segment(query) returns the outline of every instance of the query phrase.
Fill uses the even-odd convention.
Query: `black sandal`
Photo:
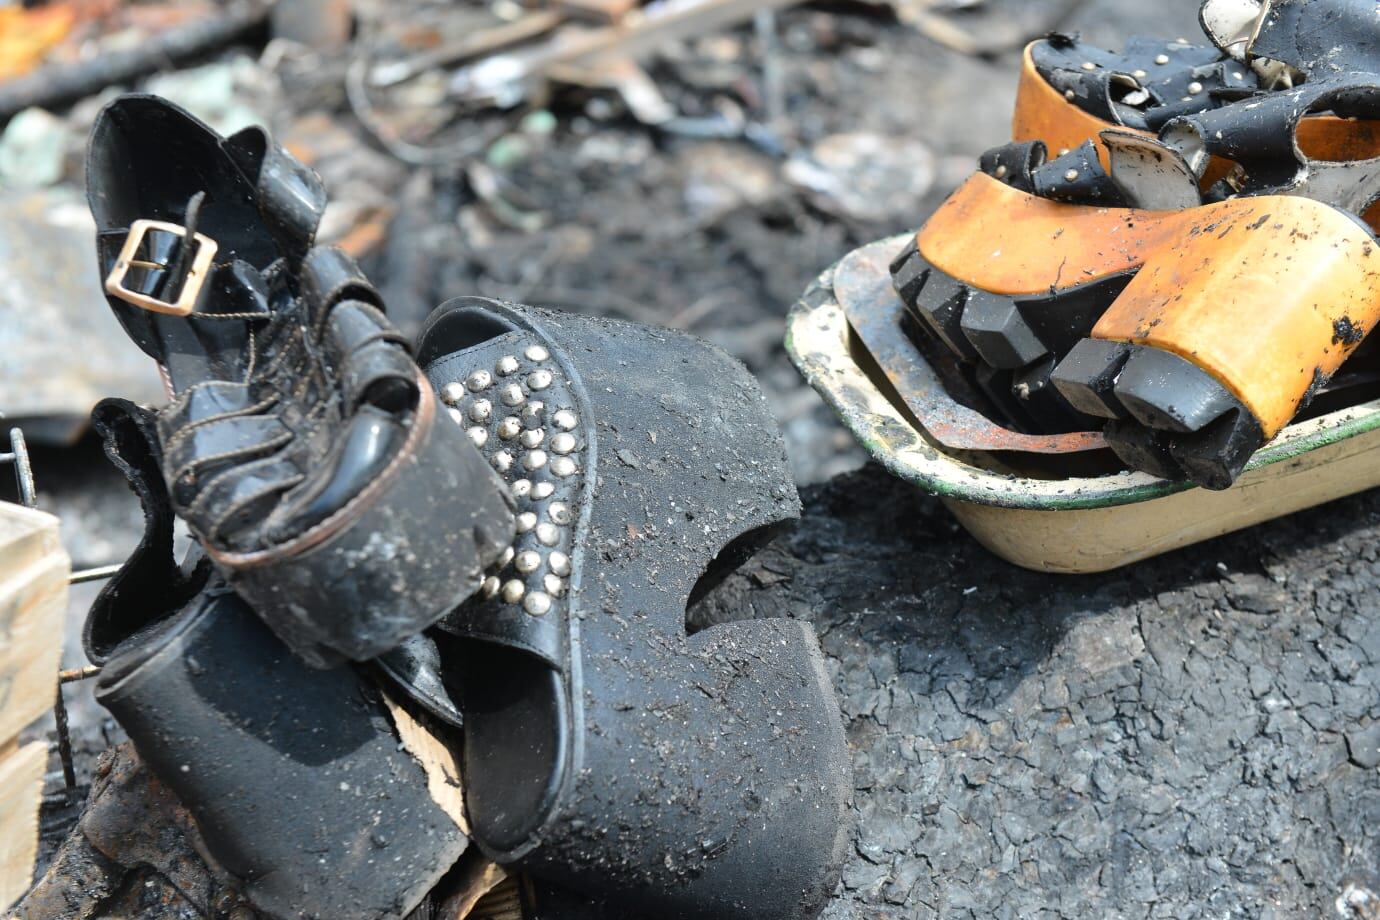
[[[458,684],[465,724],[465,783],[473,836],[492,858],[616,907],[616,916],[646,911],[669,917],[813,917],[832,889],[848,833],[850,771],[838,706],[812,629],[797,620],[758,620],[721,624],[687,636],[686,607],[797,516],[799,506],[777,429],[756,382],[728,355],[682,333],[463,297],[433,312],[419,337],[418,356],[430,379],[518,498],[517,538],[479,594],[439,625],[448,678]]]
[[[228,582],[296,653],[316,666],[373,658],[430,625],[471,595],[512,535],[511,498],[458,428],[442,417],[403,340],[384,316],[380,296],[343,251],[313,245],[326,196],[318,178],[255,128],[224,139],[178,107],[153,96],[124,96],[104,108],[93,129],[88,158],[88,188],[108,302],[132,339],[159,364],[174,401],[157,417],[164,471],[175,510],[186,520]]]
[[[318,670],[304,667],[229,588],[205,564],[173,564],[172,511],[160,470],[159,444],[150,413],[122,400],[108,400],[97,406],[92,419],[109,455],[139,497],[146,517],[145,537],[117,576],[104,587],[87,618],[85,642],[90,659],[104,665],[96,681],[95,696],[117,718],[154,774],[173,791],[195,819],[209,854],[260,910],[277,917],[403,917],[416,906],[469,846],[458,822],[431,798],[425,769],[402,748],[380,693],[352,667]]]

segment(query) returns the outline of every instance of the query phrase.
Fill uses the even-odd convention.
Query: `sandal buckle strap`
[[[150,231],[161,231],[185,238],[189,235],[186,227],[169,222],[141,219],[133,222],[113,267],[104,282],[105,292],[134,306],[157,313],[178,316],[188,316],[194,311],[218,250],[218,243],[202,233],[193,233],[192,238],[197,247],[191,264],[174,299],[165,300],[129,288],[125,284],[129,271],[134,268],[166,269],[171,266],[142,260],[138,257],[141,245]]]

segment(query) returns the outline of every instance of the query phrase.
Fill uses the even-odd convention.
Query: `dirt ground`
[[[857,245],[910,228],[972,169],[977,153],[1005,139],[1020,58],[1013,52],[988,60],[946,51],[874,7],[800,7],[779,15],[774,54],[786,100],[776,131],[752,141],[675,136],[641,127],[601,96],[554,104],[554,125],[488,156],[522,214],[499,216],[455,170],[410,170],[377,154],[380,182],[395,189],[401,212],[372,268],[405,327],[447,297],[475,293],[688,328],[736,354],[763,380],[783,428],[807,505],[803,526],[720,588],[713,604],[721,616],[794,616],[816,623],[834,671],[853,746],[858,836],[829,919],[932,917],[1377,917],[1380,867],[1380,593],[1380,497],[1372,493],[1109,575],[1079,578],[1032,575],[1000,562],[978,546],[936,502],[862,464],[865,457],[788,362],[781,344],[785,311],[819,271]],[[89,443],[35,453],[41,505],[59,513],[77,567],[118,561],[138,537],[138,509]],[[688,115],[714,112],[717,99],[756,99],[760,38],[746,28],[675,48],[652,69],[667,96]],[[792,180],[791,159],[808,161],[827,137],[872,134],[915,152],[917,177],[893,163],[890,181],[910,189],[847,207]],[[1092,0],[1070,25],[1113,47],[1127,34],[1196,35],[1196,0]],[[94,753],[119,735],[83,686],[69,686],[83,784]],[[958,20],[978,32],[1012,31],[1059,4],[1008,0]],[[68,666],[82,663],[75,635],[95,587],[73,588]],[[62,835],[74,810],[57,805],[60,774],[50,774],[49,840]],[[302,91],[288,105],[339,104]]]

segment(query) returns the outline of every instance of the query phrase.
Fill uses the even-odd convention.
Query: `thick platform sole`
[[[1050,376],[1055,365],[1077,341],[1090,333],[1097,320],[1129,281],[1129,276],[1118,276],[1052,294],[1018,297],[987,292],[934,268],[923,258],[913,238],[891,263],[893,285],[912,318],[962,362],[974,368],[975,382],[1001,411],[1020,427],[1048,433],[1095,429],[1100,420],[1077,409],[1051,385]]]
[[[469,839],[429,795],[425,769],[402,749],[378,693],[351,668],[316,670],[304,667],[239,598],[223,588],[203,596],[158,633],[112,653],[97,683],[96,698],[115,715],[152,771],[173,790],[195,818],[210,853],[223,868],[241,880],[245,894],[260,908],[277,917],[332,918],[401,918],[411,911],[465,850]]]
[[[688,604],[794,518],[799,508],[778,431],[759,387],[740,362],[685,333],[466,298],[441,309],[426,326],[418,352],[441,389],[488,374],[522,382],[466,396],[454,408],[475,421],[474,436],[519,492],[519,540],[488,598],[480,597],[443,626],[452,636],[465,721],[467,802],[475,838],[495,860],[609,904],[619,917],[800,919],[817,915],[834,884],[846,835],[850,771],[838,707],[811,629],[798,621],[766,620],[726,624],[687,635]]]
[[[1171,479],[1185,476],[1209,488],[1224,488],[1234,480],[1252,451],[1279,431],[1335,372],[1380,319],[1380,281],[1368,265],[1379,244],[1366,226],[1340,210],[1307,199],[1276,196],[1237,199],[1179,211],[1149,211],[1062,204],[1037,198],[980,173],[952,195],[893,264],[895,286],[921,322],[958,352],[993,370],[1053,352],[1059,360],[1046,378],[1081,419],[1111,419],[1106,435],[1126,463]],[[1083,338],[1074,338],[1096,308],[1073,309],[1091,290],[1110,300]],[[1066,304],[1041,315],[1030,303]],[[1067,317],[1078,319],[1051,327],[1048,316]]]

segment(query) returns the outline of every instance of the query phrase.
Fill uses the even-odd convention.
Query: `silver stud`
[[[541,566],[541,555],[533,551],[525,551],[515,556],[515,567],[517,571],[524,574],[533,572]]]
[[[553,484],[549,482],[540,482],[533,485],[532,492],[532,496],[534,500],[542,500],[552,495],[555,488]]]
[[[500,580],[495,576],[488,576],[480,587],[485,598],[492,598],[499,592],[501,585]]]
[[[525,498],[529,495],[532,489],[532,484],[530,480],[526,478],[515,481],[510,487],[511,491],[516,497]]]
[[[1082,69],[1086,71],[1092,71],[1096,70],[1097,65],[1092,62],[1084,62],[1082,65]]]
[[[543,401],[535,400],[525,405],[521,412],[522,418],[525,423],[532,424],[540,424],[545,408]]]
[[[525,586],[522,581],[515,579],[511,579],[502,586],[502,597],[505,602],[511,604],[515,604],[522,600],[525,590]]]
[[[460,383],[452,382],[444,385],[441,390],[441,395],[443,402],[453,406],[465,397],[465,389]]]
[[[571,570],[571,565],[569,557],[565,553],[558,551],[554,551],[549,554],[548,563],[553,573],[559,576],[568,576]]]
[[[1064,91],[1064,96],[1067,100],[1071,101],[1075,99],[1076,93],[1071,89],[1069,89]]]
[[[476,422],[483,422],[488,420],[492,414],[492,404],[490,400],[486,399],[480,399],[473,403],[469,408],[468,413],[470,418]]]
[[[526,453],[523,458],[523,466],[529,470],[538,470],[546,465],[548,457],[545,451],[538,449]]]
[[[528,376],[527,383],[530,389],[534,391],[544,390],[552,384],[552,374],[548,371],[543,369],[539,369]]]
[[[500,398],[503,403],[508,406],[516,406],[522,404],[526,398],[521,387],[515,384],[508,384],[501,389],[500,394]]]
[[[496,371],[501,376],[508,376],[518,371],[520,367],[518,360],[514,356],[506,355],[499,359],[496,365]]]
[[[1058,152],[1058,156],[1063,156],[1069,153],[1069,148],[1065,147],[1066,148],[1061,148]]]
[[[1133,76],[1138,79],[1145,79],[1148,75],[1147,70],[1139,69],[1133,72]]]
[[[1203,91],[1203,84],[1195,81],[1188,85],[1187,90],[1190,95],[1195,95]]]
[[[568,505],[562,502],[554,502],[548,509],[548,515],[555,524],[562,525],[566,525],[570,523],[571,516]]]
[[[491,462],[495,468],[501,472],[506,472],[510,470],[514,461],[512,454],[505,450],[501,450],[494,455]]]
[[[537,524],[537,517],[535,513],[529,512],[525,512],[518,515],[516,519],[516,531],[519,533],[525,533],[531,531]]]
[[[473,426],[466,431],[470,439],[475,446],[481,448],[486,444],[488,436],[487,430],[478,426]]]
[[[534,428],[523,431],[520,437],[521,444],[528,449],[540,446],[544,438],[544,431],[539,428]]]
[[[1065,172],[1064,177],[1065,180],[1071,182],[1076,180],[1079,175],[1079,171],[1075,169],[1070,169]]]
[[[546,591],[554,597],[559,597],[563,595],[565,588],[563,580],[554,574],[546,574],[543,579],[543,585]]]
[[[464,415],[458,408],[448,408],[447,411],[450,417],[459,425],[464,426],[466,422]]]
[[[549,352],[545,347],[538,345],[533,345],[526,348],[524,353],[527,358],[532,361],[545,361],[550,357]]]
[[[553,420],[556,426],[561,429],[566,431],[573,430],[578,424],[578,420],[575,414],[569,410],[563,409],[555,413]]]
[[[1158,65],[1163,65],[1168,64],[1170,59],[1168,55],[1162,53],[1155,58],[1155,63]]]
[[[527,613],[536,616],[540,616],[545,614],[550,611],[552,604],[550,597],[546,594],[541,592],[533,592],[526,597],[523,606]]]
[[[501,556],[499,562],[499,568],[503,567],[509,564],[514,558],[515,554],[515,550],[511,545],[505,548],[504,552]]]
[[[537,524],[536,530],[536,534],[540,543],[547,546],[554,546],[559,542],[560,534],[558,529],[555,525],[547,523]]]
[[[1009,171],[1005,164],[997,165],[995,172],[995,177],[1000,179],[1005,177]]]
[[[569,454],[574,450],[576,445],[575,438],[570,433],[562,432],[553,436],[550,446],[552,451],[558,454]]]
[[[505,440],[510,440],[516,437],[522,429],[520,421],[515,417],[510,416],[502,420],[498,427],[498,433],[499,437]]]
[[[466,385],[471,392],[478,392],[484,390],[491,386],[493,382],[492,376],[487,370],[477,370],[468,376],[466,380]]]
[[[557,457],[550,465],[550,470],[557,476],[563,478],[573,475],[576,471],[576,464],[570,457]]]

